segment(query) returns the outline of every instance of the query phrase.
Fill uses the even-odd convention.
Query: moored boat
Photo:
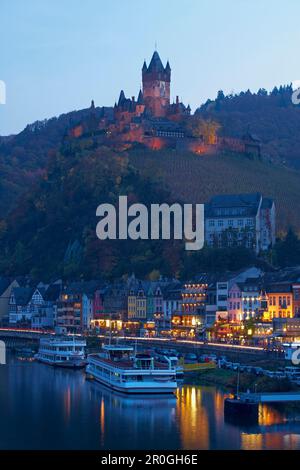
[[[155,394],[174,393],[177,387],[176,376],[176,368],[172,365],[170,360],[167,364],[156,362],[151,354],[147,353],[134,353],[133,348],[129,346],[113,345],[104,345],[101,353],[89,355],[86,370],[87,377],[94,379],[100,383],[114,390],[131,394]]]
[[[86,341],[82,339],[71,336],[53,336],[51,337],[41,338],[38,353],[34,356],[38,361],[55,366],[57,366],[76,369],[85,367],[86,363],[85,354]]]

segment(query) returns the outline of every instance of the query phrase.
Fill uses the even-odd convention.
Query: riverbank
[[[231,370],[215,368],[216,369],[211,369],[203,370],[187,374],[185,378],[185,383],[196,385],[214,385],[220,387],[225,391],[234,392],[237,386],[237,372]],[[240,373],[239,385],[239,389],[242,393],[248,390],[252,392],[285,392],[295,390],[299,390],[299,388],[290,382],[287,378],[281,379],[276,379],[264,376],[256,376],[255,374],[247,373]]]

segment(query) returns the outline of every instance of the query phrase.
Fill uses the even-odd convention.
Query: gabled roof
[[[52,302],[56,301],[59,297],[61,290],[61,285],[59,284],[51,284],[47,289],[44,295],[44,300],[47,301],[52,301]]]
[[[181,282],[177,281],[175,281],[163,287],[162,288],[163,299],[168,300],[181,300],[181,296],[182,286]]]
[[[292,291],[292,287],[290,283],[284,283],[282,284],[270,284],[266,286],[266,292],[269,293],[291,293]]]
[[[19,305],[23,306],[27,305],[31,298],[35,290],[36,289],[25,287],[18,287],[13,289],[13,295],[15,299],[16,305]]]
[[[205,205],[205,211],[207,217],[226,217],[239,216],[243,217],[248,216],[256,216],[259,206],[262,197],[260,193],[251,193],[249,194],[229,194],[219,195],[212,197],[208,204]]]
[[[95,280],[90,280],[92,281],[80,282],[74,282],[68,285],[64,291],[67,294],[72,294],[79,295],[84,294],[89,295],[94,294],[97,289],[101,287],[102,287],[103,283],[101,281]]]
[[[252,291],[256,291],[261,289],[262,285],[262,279],[260,278],[249,278],[244,281],[240,281],[235,284],[241,289],[239,290]]]
[[[0,278],[0,295],[2,295],[4,293],[11,283],[11,280],[7,278]]]

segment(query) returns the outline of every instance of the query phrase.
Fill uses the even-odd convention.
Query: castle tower
[[[157,51],[155,51],[148,67],[147,66],[145,61],[142,69],[143,97],[146,108],[150,110],[151,114],[156,117],[165,116],[170,104],[170,92],[171,70],[169,62],[167,62],[165,69]]]

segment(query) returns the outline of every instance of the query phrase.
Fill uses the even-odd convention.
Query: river
[[[174,397],[124,397],[116,394],[96,383],[85,380],[84,372],[61,369],[21,359],[9,354],[7,365],[0,368],[0,449],[104,449],[109,450],[140,449],[144,450],[175,449],[300,449],[300,413],[289,418],[286,414],[268,406],[261,407],[258,425],[252,426],[231,424],[224,421],[223,408],[224,393],[214,387],[183,385]]]

